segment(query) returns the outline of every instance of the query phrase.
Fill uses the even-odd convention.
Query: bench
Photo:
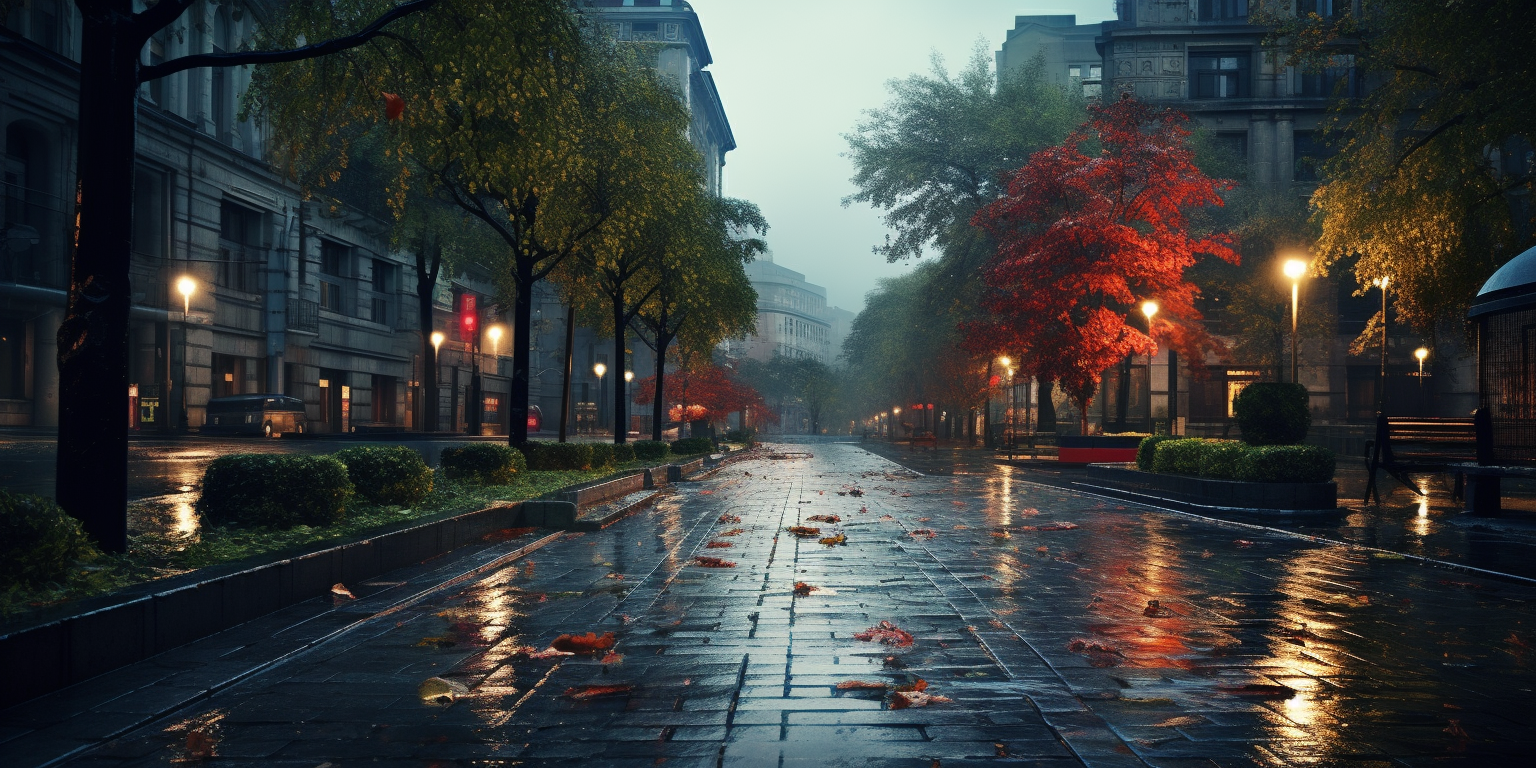
[[[1373,492],[1379,504],[1381,497],[1376,482],[1377,470],[1384,471],[1405,485],[1418,490],[1406,476],[1408,472],[1451,472],[1455,474],[1453,498],[1461,498],[1465,472],[1456,466],[1471,463],[1481,463],[1488,458],[1481,454],[1477,418],[1442,418],[1389,416],[1378,413],[1375,438],[1366,443],[1365,454],[1368,461],[1368,478],[1364,502],[1369,503]]]

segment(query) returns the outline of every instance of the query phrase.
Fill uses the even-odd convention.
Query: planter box
[[[1057,435],[1056,440],[1059,462],[1069,464],[1115,463],[1134,462],[1137,450],[1144,436],[1098,435]]]
[[[1092,481],[1113,489],[1178,501],[1200,506],[1267,513],[1312,513],[1333,512],[1337,507],[1337,486],[1336,482],[1318,483],[1256,483],[1143,472],[1131,466],[1096,466],[1089,467],[1088,474]]]
[[[560,493],[556,498],[574,504],[577,508],[599,505],[616,498],[622,497],[645,489],[646,473],[636,473],[612,480],[593,483]]]

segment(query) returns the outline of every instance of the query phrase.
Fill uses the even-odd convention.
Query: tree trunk
[[[127,425],[125,413],[128,383],[131,236],[136,127],[137,66],[141,43],[129,24],[133,8],[128,0],[99,1],[83,14],[77,147],[76,236],[65,319],[57,334],[60,381],[55,499],[107,553],[127,551]]]
[[[434,307],[433,296],[440,263],[440,253],[435,251],[429,267],[426,251],[429,246],[424,237],[422,246],[423,252],[417,256],[417,293],[423,365],[421,376],[422,401],[421,406],[422,422],[420,426],[422,432],[435,432],[439,430],[439,400],[437,354],[431,340],[434,323]]]
[[[510,381],[509,404],[509,443],[514,446],[520,446],[528,442],[528,430],[527,421],[530,391],[530,336],[532,317],[534,274],[535,263],[533,257],[517,254],[515,258],[517,296],[514,303],[513,352],[513,371]]]
[[[1126,427],[1128,420],[1128,410],[1131,382],[1131,359],[1128,354],[1120,365],[1120,374],[1116,383],[1117,399],[1115,414],[1118,429],[1123,431]]]
[[[628,425],[627,413],[628,387],[623,375],[626,369],[625,342],[625,328],[627,321],[623,287],[621,283],[611,296],[614,327],[614,408],[614,444],[622,444],[627,442]]]
[[[658,332],[656,338],[655,385],[653,399],[653,420],[652,439],[660,442],[663,438],[663,427],[667,413],[664,406],[664,388],[666,351],[672,341],[672,337],[664,332]],[[664,312],[661,318],[661,326],[664,327],[667,319]]]
[[[567,308],[561,407],[558,441],[563,443],[567,441],[573,366],[574,328],[575,314],[574,304]]]
[[[1038,383],[1038,408],[1037,431],[1055,433],[1057,428],[1055,407],[1053,400],[1054,381],[1041,379]]]

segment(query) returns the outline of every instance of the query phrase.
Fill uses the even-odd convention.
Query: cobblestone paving
[[[1536,589],[1288,537],[1251,534],[1027,482],[1012,468],[946,477],[917,476],[851,445],[772,446],[600,532],[571,535],[467,589],[387,617],[207,700],[200,708],[131,735],[73,763],[84,766],[166,765],[216,741],[217,764],[277,766],[432,765],[962,766],[981,762],[1044,766],[1529,765],[1535,752]],[[523,648],[543,649],[560,633],[615,632],[617,657],[530,658]],[[911,687],[919,680],[944,701],[900,710],[889,690],[838,688],[851,680]],[[417,685],[434,676],[468,689],[452,704],[423,703]],[[910,646],[854,638],[884,620],[915,636]],[[735,567],[702,567],[700,555],[735,562]],[[806,539],[785,530],[796,525],[822,528]],[[796,581],[822,588],[797,597]]]

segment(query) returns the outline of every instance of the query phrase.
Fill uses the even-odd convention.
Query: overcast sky
[[[844,135],[852,130],[864,111],[884,104],[889,80],[928,70],[930,52],[939,51],[952,71],[964,63],[978,40],[984,40],[989,51],[997,50],[1017,15],[1076,13],[1080,24],[1114,18],[1111,0],[689,0],[700,18],[714,61],[711,67],[739,148],[726,155],[725,194],[757,202],[771,225],[768,239],[776,262],[806,274],[809,281],[827,287],[829,303],[857,312],[879,278],[900,274],[910,266],[888,264],[871,250],[887,233],[879,213],[864,206],[841,207],[841,199],[853,191]]]

